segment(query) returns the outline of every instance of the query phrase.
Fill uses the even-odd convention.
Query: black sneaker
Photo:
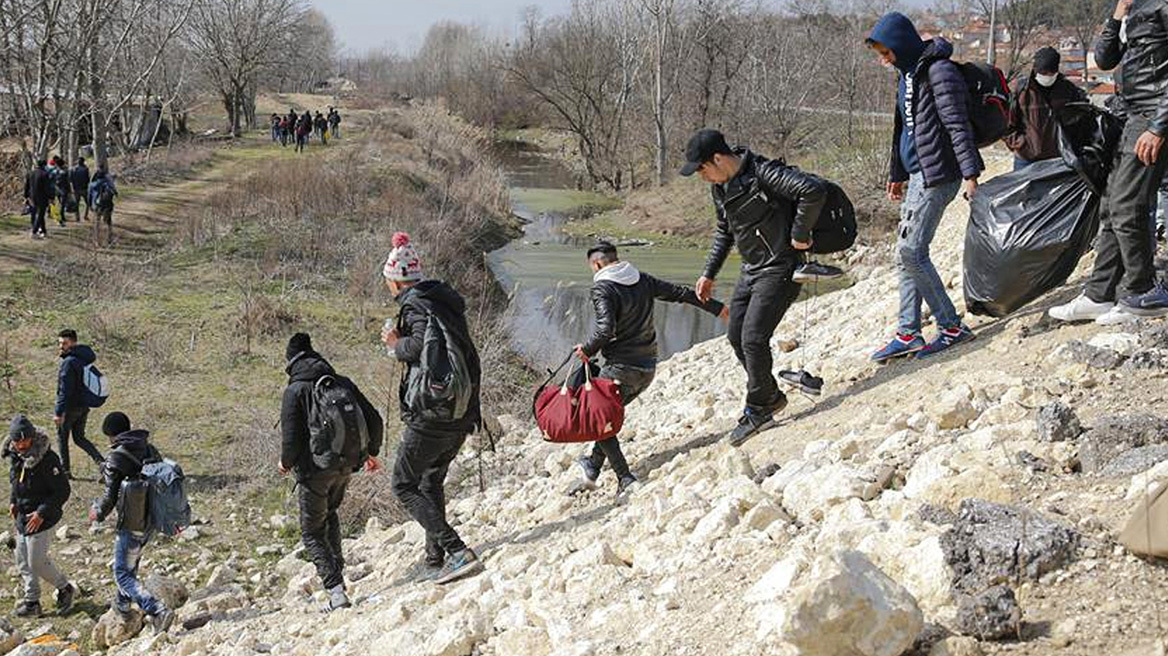
[[[794,387],[806,394],[814,396],[821,395],[824,379],[812,375],[804,370],[795,371],[789,370],[782,370],[779,374],[779,379],[785,383]]]
[[[623,497],[627,496],[640,488],[640,481],[634,476],[630,474],[621,478],[618,483],[618,496]]]
[[[154,634],[166,633],[173,623],[175,616],[174,611],[164,608],[149,618],[150,623]]]
[[[22,601],[16,608],[13,614],[18,617],[40,617],[42,613],[41,605],[37,602]]]
[[[822,264],[815,261],[812,261],[799,265],[794,272],[792,280],[797,283],[810,282],[820,278],[835,278],[843,276],[844,272],[841,268],[829,265]]]
[[[747,411],[743,415],[740,419],[737,426],[726,436],[730,444],[736,447],[742,445],[751,437],[765,429],[770,427],[773,423],[773,415],[762,415]],[[785,407],[785,398],[783,404]]]
[[[482,563],[471,549],[467,548],[448,557],[442,569],[434,580],[436,584],[442,585],[466,578],[482,572],[484,568]]]
[[[68,583],[65,587],[58,589],[56,596],[56,607],[59,613],[63,615],[69,612],[73,606],[76,589],[72,583]]]

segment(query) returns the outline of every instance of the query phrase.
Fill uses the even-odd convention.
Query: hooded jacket
[[[1068,103],[1088,101],[1083,91],[1060,74],[1052,86],[1044,87],[1038,83],[1033,72],[1022,82],[1012,98],[1007,132],[1004,138],[1005,145],[1023,160],[1036,161],[1059,157],[1058,130],[1062,110]]]
[[[968,114],[969,91],[961,71],[950,59],[954,49],[949,42],[939,37],[924,42],[920,39],[911,21],[902,14],[892,11],[877,22],[867,40],[884,45],[895,54],[903,92],[898,93],[898,105],[895,112],[889,178],[891,182],[906,182],[911,174],[920,171],[926,187],[977,177],[985,166],[976,145]]]
[[[132,500],[121,498],[123,481],[140,478],[144,464],[162,461],[161,455],[154,446],[149,443],[149,431],[134,429],[118,435],[113,439],[103,467],[104,477],[104,495],[94,503],[98,521],[104,521],[114,509],[118,510],[117,530],[141,532],[148,530],[148,512],[145,495]]]
[[[67,411],[79,409],[87,407],[84,398],[83,368],[87,365],[96,361],[96,354],[89,345],[77,344],[61,357],[58,375],[57,397],[55,407],[55,415],[64,416]]]
[[[1116,91],[1126,113],[1137,113],[1149,119],[1148,130],[1159,136],[1168,136],[1168,3],[1163,0],[1136,0],[1130,8],[1125,29],[1126,40],[1120,38],[1122,22],[1113,18],[1108,19],[1094,48],[1096,63],[1102,71],[1120,67],[1116,77]]]
[[[600,352],[604,357],[606,364],[623,364],[648,368],[655,366],[658,355],[654,322],[654,300],[688,304],[702,309],[716,316],[723,310],[723,304],[713,298],[703,304],[692,289],[664,281],[637,270],[631,263],[622,261],[605,267],[595,274],[591,294],[595,315],[593,331],[583,350],[590,358]]]
[[[394,358],[409,365],[403,372],[399,389],[399,397],[403,423],[416,430],[468,435],[481,425],[481,363],[465,317],[466,304],[462,297],[446,283],[435,280],[422,280],[399,294],[395,299],[401,307],[397,321],[399,340],[394,350]],[[464,356],[473,386],[473,392],[465,415],[462,419],[449,422],[435,422],[416,417],[408,410],[405,400],[410,369],[420,365],[428,319],[431,313],[435,313],[458,342]]]
[[[53,197],[53,187],[51,177],[48,171],[41,167],[35,167],[26,176],[24,188],[24,197],[32,202],[33,205],[40,207],[47,206]]]
[[[84,198],[88,203],[88,190],[91,179],[90,171],[86,165],[82,164],[78,164],[72,168],[69,174],[71,186],[74,193],[78,198]]]
[[[790,246],[791,239],[808,242],[826,199],[827,188],[819,178],[788,165],[782,160],[770,160],[745,149],[736,149],[734,153],[741,158],[741,166],[733,178],[722,184],[713,184],[711,189],[717,217],[715,237],[707,259],[704,274],[709,279],[715,279],[735,243],[742,258],[742,272],[749,274],[777,267],[786,267],[799,258],[798,252]]]
[[[286,367],[289,381],[282,398],[280,423],[282,434],[280,463],[286,468],[295,470],[300,481],[324,472],[314,464],[310,450],[309,415],[314,385],[324,375],[332,376],[341,384],[351,389],[364,415],[368,432],[367,453],[371,456],[379,455],[383,440],[383,421],[381,416],[356,385],[348,378],[338,375],[324,357],[314,351],[305,351],[293,357]]]
[[[71,486],[58,457],[51,449],[48,436],[38,430],[34,435],[32,447],[23,455],[13,447],[10,440],[5,442],[0,454],[10,459],[10,502],[16,509],[16,530],[22,535],[29,535],[26,529],[29,514],[37,512],[44,521],[36,533],[43,533],[55,527],[63,515],[63,507],[71,493]]]

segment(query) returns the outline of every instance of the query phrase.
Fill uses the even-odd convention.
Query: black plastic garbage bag
[[[1077,113],[1063,121],[1067,127],[1060,135],[1062,158],[1037,162],[1023,169],[994,178],[979,186],[972,202],[964,249],[964,291],[967,309],[974,314],[1002,317],[1066,282],[1098,233],[1100,210],[1107,177],[1123,124],[1105,111],[1088,106],[1071,109]]]

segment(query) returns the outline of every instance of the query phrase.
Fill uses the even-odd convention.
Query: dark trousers
[[[343,557],[340,523],[338,512],[343,500],[351,477],[348,471],[335,472],[319,472],[299,481],[299,501],[302,541],[316,568],[326,591],[344,583],[343,572],[345,564]]]
[[[1125,124],[1119,152],[1108,180],[1107,203],[1095,248],[1096,258],[1094,269],[1088,280],[1085,292],[1088,298],[1097,302],[1112,302],[1129,295],[1141,294],[1151,289],[1155,282],[1154,259],[1154,239],[1149,214],[1155,207],[1156,196],[1168,164],[1168,151],[1162,149],[1156,162],[1151,166],[1144,166],[1134,154],[1135,143],[1148,126],[1148,119],[1132,115]]]
[[[58,428],[57,436],[58,440],[58,453],[64,470],[71,471],[70,456],[70,436],[77,445],[99,465],[104,461],[104,457],[93,443],[86,438],[86,429],[89,407],[66,409],[62,422]]]
[[[626,407],[649,387],[655,375],[655,368],[642,367],[606,362],[600,373],[600,377],[618,381],[622,403]],[[617,435],[594,444],[588,457],[598,471],[607,460],[610,464],[618,480],[631,475],[630,469],[624,456]]]
[[[742,273],[730,301],[728,339],[747,375],[746,407],[757,414],[770,414],[773,406],[784,395],[772,374],[773,358],[769,340],[788,309],[798,296],[801,286],[791,280],[796,262],[754,273]]]
[[[466,439],[465,435],[442,433],[426,433],[407,427],[404,432],[397,452],[392,484],[394,493],[410,514],[423,528],[426,534],[426,557],[429,564],[440,564],[446,555],[462,551],[467,547],[452,526],[446,520],[444,484],[450,466]]]
[[[48,210],[48,204],[34,204],[30,217],[31,221],[31,229],[33,234],[42,233],[46,233],[46,218]]]

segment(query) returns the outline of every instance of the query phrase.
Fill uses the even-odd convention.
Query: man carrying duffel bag
[[[616,247],[610,243],[601,241],[587,251],[587,257],[594,276],[591,297],[594,307],[595,321],[591,337],[586,343],[575,346],[576,356],[586,361],[599,353],[603,355],[604,364],[598,376],[617,382],[622,402],[626,406],[644,391],[653,380],[657,362],[657,347],[653,313],[655,300],[691,304],[725,320],[728,316],[727,308],[713,297],[704,302],[699,300],[694,290],[664,281],[639,271],[631,263],[619,261]],[[570,490],[570,494],[595,489],[604,461],[609,462],[618,480],[618,495],[630,493],[637,482],[621,450],[617,435],[595,443],[589,452],[577,460],[583,479]]]

